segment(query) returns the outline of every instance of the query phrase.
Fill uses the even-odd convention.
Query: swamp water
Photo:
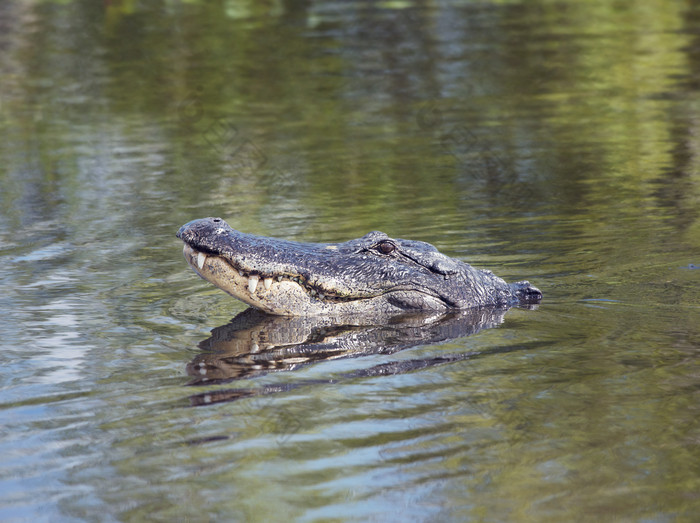
[[[700,10],[690,2],[301,2],[7,1],[0,5],[0,515],[2,521],[695,521],[700,510],[700,93]],[[344,241],[378,228],[393,236],[429,241],[446,253],[511,280],[528,279],[546,295],[540,308],[482,317],[413,318],[393,325],[333,325],[319,321],[263,318],[196,277],[183,260],[175,232],[185,221],[219,215],[239,230],[303,241]],[[288,357],[270,361],[249,354],[263,343],[288,350]]]

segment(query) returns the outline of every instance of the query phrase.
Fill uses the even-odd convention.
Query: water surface
[[[0,6],[0,307],[0,517],[8,521],[274,520],[323,521],[693,521],[700,508],[699,336],[700,192],[698,129],[700,118],[700,11],[689,2],[271,2],[9,1]],[[374,230],[433,243],[442,251],[512,280],[530,279],[546,297],[538,310],[517,309],[491,321],[441,331],[438,324],[360,327],[269,324],[237,331],[234,317],[246,308],[196,277],[183,260],[175,233],[181,224],[203,216],[220,216],[242,231],[305,241],[344,241]],[[261,372],[202,381],[202,368],[240,369],[246,358],[220,359],[231,348],[210,341],[233,326],[234,341],[261,335],[315,351],[315,358],[287,360]],[[349,333],[372,343],[373,350],[337,349]]]

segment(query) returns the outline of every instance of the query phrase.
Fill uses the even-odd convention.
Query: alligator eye
[[[387,241],[382,241],[384,242],[380,242],[377,246],[378,251],[383,254],[390,254],[396,250],[396,246],[391,242]]]

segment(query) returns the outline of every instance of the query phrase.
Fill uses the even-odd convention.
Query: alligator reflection
[[[195,378],[187,385],[206,385],[226,383],[235,380],[257,377],[270,372],[289,371],[307,365],[328,360],[377,354],[389,354],[421,344],[435,344],[466,336],[502,323],[506,309],[479,309],[439,314],[415,314],[376,318],[364,318],[341,322],[327,317],[290,317],[272,316],[251,308],[236,316],[229,324],[214,329],[210,338],[200,343],[199,347],[205,351],[187,365],[187,373]],[[386,363],[340,375],[326,380],[310,380],[289,384],[212,391],[192,396],[191,401],[193,405],[209,404],[286,391],[309,384],[334,383],[344,379],[404,373],[418,369],[473,357],[481,353],[464,352],[422,359],[406,360]]]

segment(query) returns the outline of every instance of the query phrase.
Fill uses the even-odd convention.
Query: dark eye
[[[396,246],[391,242],[387,241],[382,241],[384,242],[380,242],[377,246],[377,249],[380,253],[385,254],[390,254],[396,250]]]

